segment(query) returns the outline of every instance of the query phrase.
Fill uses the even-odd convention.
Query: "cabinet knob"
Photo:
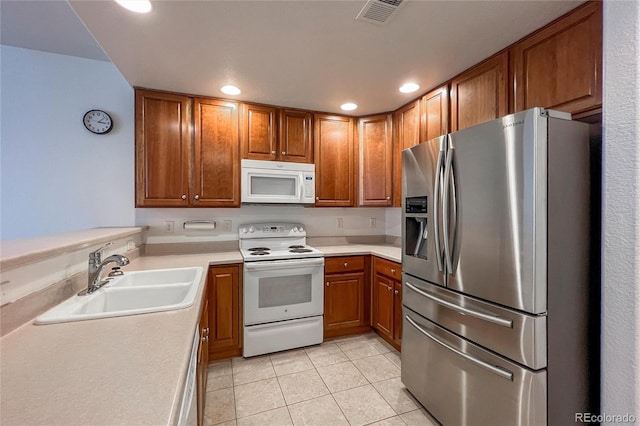
[[[316,200],[319,200],[321,198],[317,197],[316,196]]]
[[[326,286],[329,287],[330,285],[330,283],[328,282],[326,282]]]
[[[187,199],[187,195],[185,194],[184,193],[181,197],[182,200],[186,200]]]
[[[209,327],[205,328],[202,330],[203,334],[203,335],[208,336],[210,331]]]
[[[195,200],[199,200],[199,195],[195,195],[194,198]]]
[[[387,195],[386,200],[390,200],[390,196],[388,196]]]
[[[276,155],[276,151],[274,150],[272,151],[271,152],[272,155]]]
[[[396,270],[392,268],[391,271],[391,273],[395,274],[396,272]]]
[[[209,336],[203,336],[201,339],[202,341],[207,342],[209,341]]]
[[[345,269],[347,266],[348,268],[348,264],[346,261],[344,264]]]
[[[387,287],[388,291],[391,291],[393,289],[391,287]]]
[[[398,292],[400,291],[396,290],[394,292],[396,295],[400,293]]]
[[[282,155],[286,155],[286,151],[282,151],[281,153]]]

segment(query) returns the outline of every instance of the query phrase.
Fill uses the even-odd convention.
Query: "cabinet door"
[[[241,330],[242,324],[241,320],[240,287],[240,269],[238,265],[227,265],[223,266],[214,266],[210,267],[208,279],[209,319],[209,354],[211,359],[218,359],[222,357],[241,354]]]
[[[454,132],[484,122],[499,118],[508,113],[507,88],[508,51],[491,58],[457,76],[451,83],[451,131]]]
[[[394,187],[393,194],[394,200],[393,205],[397,207],[401,206],[402,188],[402,167],[401,151],[416,145],[420,142],[420,136],[419,132],[420,122],[420,102],[416,101],[401,108],[394,113],[394,143],[395,147],[394,152]]]
[[[590,2],[572,12],[554,23],[515,45],[512,49],[513,86],[515,103],[514,111],[519,111],[534,107],[545,107],[575,113],[600,107],[602,102],[602,2]]]
[[[330,335],[337,330],[366,325],[364,295],[364,272],[357,272],[353,273],[335,274],[325,276],[324,323],[325,336]]]
[[[387,278],[379,274],[374,274],[373,289],[373,327],[382,334],[386,335],[389,339],[393,339],[393,332],[394,320],[393,316],[394,300],[394,281]]]
[[[359,206],[392,206],[392,118],[390,114],[361,118],[359,122]]]
[[[276,143],[276,108],[265,106],[249,104],[243,104],[242,107],[242,158],[262,160],[273,160],[277,159],[278,155]]]
[[[194,163],[194,189],[192,197],[192,205],[200,207],[236,207],[240,205],[240,181],[239,158],[238,121],[238,103],[229,101],[200,98],[195,98],[194,117],[195,148]]]
[[[312,123],[312,113],[304,111],[292,110],[280,110],[279,143],[279,159],[282,161],[287,161],[305,163],[313,163]]]
[[[316,174],[316,207],[350,207],[355,206],[355,175],[353,133],[353,119],[348,117],[331,115],[315,114],[315,138],[314,143]]]
[[[208,374],[209,346],[208,342],[209,338],[208,300],[206,294],[204,298],[202,311],[199,324],[200,336],[200,340],[198,350],[197,373],[196,375],[197,381],[197,403],[198,425],[203,425],[204,415],[204,409],[206,397],[206,390]]]
[[[447,84],[428,93],[422,97],[420,110],[421,114],[420,135],[421,133],[420,141],[423,142],[448,133],[449,115],[449,89]]]
[[[135,116],[136,174],[136,207],[182,207],[189,205],[189,185],[191,146],[190,124],[191,120],[191,98],[183,96],[137,89],[135,93]]]
[[[399,347],[401,345],[402,335],[402,324],[403,320],[402,311],[402,283],[398,281],[393,282],[394,287],[393,318],[393,338]]]

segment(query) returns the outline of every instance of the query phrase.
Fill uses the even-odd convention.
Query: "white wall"
[[[205,209],[158,209],[136,208],[136,225],[141,226],[150,226],[147,236],[147,243],[217,241],[234,240],[238,238],[238,226],[245,223],[268,222],[299,222],[306,226],[308,237],[331,236],[385,235],[385,208],[306,208],[302,206],[244,206],[239,208]],[[211,220],[216,222],[217,228],[212,231],[183,231],[182,226],[186,220]],[[165,221],[174,221],[174,232],[164,232]],[[225,219],[232,222],[230,230],[223,229]],[[338,218],[342,219],[342,228],[337,227]],[[375,227],[371,226],[371,219],[375,219]]]
[[[0,239],[7,240],[103,226],[130,226],[134,224],[134,101],[133,90],[112,63],[12,47],[2,45],[0,49],[1,55],[1,180],[0,184],[1,202]],[[114,120],[114,129],[107,135],[94,135],[83,127],[82,118],[85,112],[96,108],[106,110]]]
[[[603,230],[602,317],[602,413],[613,415],[634,414],[637,422],[640,417],[640,61],[640,3],[636,1],[604,1],[604,41],[603,158]]]

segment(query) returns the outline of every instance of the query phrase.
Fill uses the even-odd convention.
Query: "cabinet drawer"
[[[397,280],[402,280],[402,270],[400,264],[383,259],[382,258],[374,257],[374,271],[376,274],[380,274],[392,279]]]
[[[325,258],[325,274],[356,271],[363,271],[364,269],[365,261],[364,256],[344,256],[342,257],[333,257]]]

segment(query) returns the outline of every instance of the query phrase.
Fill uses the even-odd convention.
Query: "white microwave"
[[[315,164],[255,160],[241,159],[241,202],[249,204],[315,204]]]

